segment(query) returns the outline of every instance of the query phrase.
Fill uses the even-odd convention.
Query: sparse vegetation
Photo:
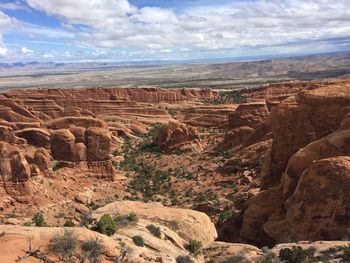
[[[74,227],[75,225],[71,220],[67,220],[64,224],[64,227]]]
[[[60,235],[53,237],[50,241],[49,247],[49,251],[58,256],[61,261],[65,262],[74,262],[73,258],[75,257],[75,251],[77,247],[78,243],[78,239],[72,231],[65,231],[63,234],[64,235]]]
[[[152,224],[149,225],[148,224],[146,228],[150,231],[150,233],[159,238],[161,237],[161,232],[160,228]]]
[[[91,213],[83,213],[82,215],[81,213],[80,220],[80,226],[89,227],[89,226],[93,221],[93,219]]]
[[[97,231],[108,236],[110,236],[114,234],[117,228],[117,226],[115,222],[109,214],[104,214],[100,219],[97,224],[96,231]]]
[[[188,256],[178,256],[176,259],[176,263],[194,263],[194,261]]]
[[[142,236],[138,235],[137,235],[133,237],[132,238],[132,239],[135,245],[140,247],[144,247],[144,240]]]
[[[41,213],[37,213],[33,216],[32,221],[34,222],[35,226],[40,227],[46,226],[45,220],[43,214]]]
[[[81,249],[84,253],[86,258],[92,263],[99,263],[101,255],[104,253],[104,249],[100,241],[96,238],[97,239],[90,238],[89,240],[83,241],[83,243],[81,245]]]
[[[302,247],[298,246],[294,246],[291,248],[284,248],[279,251],[279,258],[283,261],[291,263],[299,263],[310,262],[314,262],[314,258],[315,250],[314,248],[303,249]]]
[[[28,227],[32,225],[32,222],[31,221],[27,221],[25,222],[21,225]]]
[[[219,92],[219,96],[216,98],[209,100],[208,102],[212,104],[231,104],[229,103],[236,104],[243,103],[246,99],[247,98],[240,93],[242,92],[236,91],[221,91],[223,92]]]
[[[137,222],[138,219],[136,213],[132,212],[127,216],[127,219],[132,222]]]
[[[61,168],[60,162],[56,160],[53,160],[51,166],[52,164],[52,170],[55,171]]]
[[[190,240],[188,244],[185,247],[188,251],[196,257],[197,256],[201,254],[202,252],[203,247],[202,243],[198,240],[193,239],[191,240]]]
[[[237,256],[233,257],[229,259],[219,262],[221,263],[250,263],[249,261],[240,256]]]
[[[77,262],[81,262],[100,263],[100,257],[104,252],[104,248],[100,241],[96,238],[91,238],[87,240],[80,242],[74,232],[66,230],[62,235],[58,235],[54,237],[50,240],[49,247],[49,252],[57,256],[61,262],[65,262],[72,263]]]

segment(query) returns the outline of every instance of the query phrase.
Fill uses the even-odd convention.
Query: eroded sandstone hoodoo
[[[176,121],[172,121],[163,125],[160,130],[159,133],[155,139],[155,141],[160,148],[165,151],[170,151],[188,149],[195,149],[193,148],[200,149],[200,139],[198,130],[195,128],[180,122]]]

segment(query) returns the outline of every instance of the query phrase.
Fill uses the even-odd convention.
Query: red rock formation
[[[257,101],[248,103],[240,104],[236,110],[232,113],[230,113],[228,117],[229,127],[232,128],[238,128],[244,126],[255,128],[262,124],[266,117],[268,116],[269,112],[265,100],[260,100],[262,101]]]
[[[18,138],[14,135],[12,128],[5,126],[0,126],[0,141],[4,141],[10,143],[16,143],[18,142]]]
[[[15,197],[18,193],[17,192],[23,193],[27,191],[26,186],[26,182],[29,180],[31,173],[30,167],[27,161],[23,155],[17,147],[9,144],[6,142],[0,141],[0,171],[1,179],[5,193]]]
[[[289,99],[275,109],[269,117],[273,138],[273,147],[265,160],[262,172],[263,186],[269,189],[260,193],[249,201],[244,212],[244,218],[241,230],[241,236],[244,240],[261,244],[270,244],[288,241],[329,239],[330,240],[344,238],[347,234],[346,230],[349,226],[348,217],[350,195],[349,191],[350,187],[350,158],[345,156],[350,156],[350,132],[348,124],[350,108],[350,85],[345,82],[309,91],[305,91],[298,94],[295,100]]]
[[[25,128],[27,129],[18,130],[14,132],[15,135],[26,140],[28,144],[38,147],[50,148],[50,133],[47,131],[43,129],[35,128]]]
[[[222,142],[219,147],[221,149],[227,149],[239,146],[240,145],[244,144],[250,135],[254,130],[253,128],[247,126],[243,126],[238,128],[233,129],[226,133]]]
[[[85,133],[85,139],[87,150],[87,160],[90,161],[103,161],[110,160],[111,142],[111,136],[108,130],[97,128],[88,128]]]
[[[51,144],[51,151],[52,155],[55,160],[64,161],[83,161],[81,160],[77,160],[75,159],[76,155],[74,154],[75,146],[75,138],[73,134],[67,129],[58,129],[60,130],[55,130],[51,132],[50,140]]]
[[[181,110],[177,115],[177,119],[184,123],[196,127],[202,127],[207,128],[214,127],[212,128],[219,127],[226,127],[228,124],[228,115],[235,111],[238,105],[222,105],[218,106],[212,105],[206,105],[204,106],[195,106]]]
[[[193,147],[198,148],[200,139],[198,130],[195,128],[177,121],[172,121],[164,125],[163,125],[159,133],[155,139],[156,143],[161,149],[165,151],[169,151],[180,150],[188,147],[193,148]]]

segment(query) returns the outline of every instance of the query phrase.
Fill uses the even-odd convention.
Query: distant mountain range
[[[231,58],[198,59],[184,60],[161,60],[139,61],[113,62],[44,62],[32,61],[28,62],[0,63],[0,70],[23,69],[33,70],[38,69],[68,69],[81,71],[88,70],[109,69],[125,67],[147,67],[169,65],[203,64],[212,64],[231,63],[260,62],[283,59],[289,59],[293,60],[297,59],[309,60],[314,58],[319,59],[323,57],[328,58],[341,57],[350,59],[350,51],[348,52],[325,53],[312,55],[291,57],[271,56],[249,57],[250,56]]]
[[[254,87],[265,84],[284,81],[305,80],[325,80],[339,78],[350,78],[350,52],[339,52],[323,54],[294,57],[262,59],[242,58],[234,58],[179,61],[143,61],[121,62],[92,62],[72,63],[40,62],[0,63],[0,90],[6,90],[14,88],[43,87],[61,87],[65,88],[107,86],[111,85],[128,86],[141,86],[169,88],[188,88],[193,87],[223,89],[232,89],[244,87]]]

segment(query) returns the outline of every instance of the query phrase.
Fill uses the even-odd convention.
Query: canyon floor
[[[210,89],[179,89],[107,87],[72,89],[51,88],[15,89],[0,94],[0,256],[1,262],[216,262],[350,262],[350,245],[348,241],[350,221],[350,79],[326,81],[288,81],[231,91],[221,91]]]

